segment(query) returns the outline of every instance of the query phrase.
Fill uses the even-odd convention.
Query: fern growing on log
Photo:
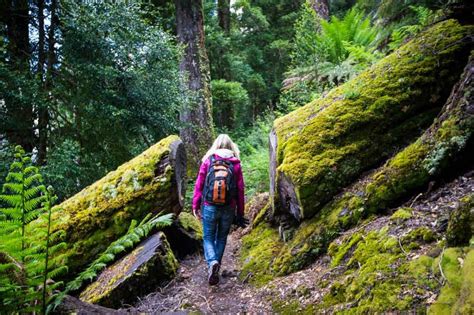
[[[14,160],[4,183],[0,197],[0,302],[5,313],[46,311],[46,305],[51,299],[51,292],[62,283],[52,283],[48,280],[66,271],[61,255],[54,255],[66,245],[59,241],[63,232],[58,231],[51,235],[49,231],[51,224],[51,209],[55,199],[51,188],[48,192],[43,184],[42,176],[21,147],[17,145],[15,149]],[[45,223],[33,229],[28,224],[35,219]],[[52,240],[56,242],[54,246],[50,246]]]
[[[173,213],[163,215],[160,213],[152,217],[149,213],[137,226],[137,221],[133,219],[127,232],[127,233],[109,245],[109,246],[96,260],[91,263],[87,269],[82,272],[73,280],[68,283],[64,292],[59,295],[51,305],[54,308],[59,305],[66,294],[78,290],[88,281],[90,282],[96,278],[99,272],[105,268],[108,264],[116,260],[117,255],[129,249],[142,240],[153,230],[161,229],[172,224],[174,215]]]

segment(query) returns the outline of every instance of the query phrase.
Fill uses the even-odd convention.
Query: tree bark
[[[29,77],[29,60],[30,56],[29,33],[29,6],[27,0],[15,0],[6,2],[7,18],[7,30],[9,63],[11,71],[21,76]],[[19,144],[28,152],[32,151],[34,144],[33,121],[33,108],[30,102],[19,99],[19,96],[14,94],[20,87],[13,85],[8,88],[14,92],[7,95],[5,102],[8,114],[8,123],[6,127],[6,134],[10,143]]]
[[[45,61],[45,40],[44,17],[44,0],[37,0],[38,16],[37,14],[38,22],[38,57],[37,74],[40,81],[43,92],[44,92],[44,77],[45,73],[44,69]],[[46,131],[47,125],[45,122],[45,111],[47,114],[47,106],[45,102],[41,101],[38,105],[38,133],[39,137],[38,152],[38,164],[43,165],[45,161],[46,153]]]
[[[125,234],[132,219],[140,221],[149,213],[156,214],[160,212],[168,213],[172,212],[177,214],[182,210],[186,185],[186,155],[183,144],[177,136],[171,136],[162,140],[138,156],[109,173],[104,177],[54,208],[52,218],[52,231],[64,230],[65,234],[65,240],[68,246],[65,253],[69,270],[68,277],[73,277],[108,247],[109,244]],[[31,223],[35,226],[48,224],[43,218]]]
[[[271,151],[271,182],[273,206],[273,215],[290,214],[299,220],[314,216],[320,209],[345,187],[367,170],[381,163],[392,155],[398,149],[417,137],[420,131],[428,126],[448,96],[449,90],[459,76],[470,52],[470,45],[467,39],[470,31],[468,27],[463,27],[453,20],[448,20],[432,27],[346,84],[331,91],[326,96],[276,120],[270,137]]]
[[[202,0],[175,0],[176,12],[177,34],[179,42],[185,46],[185,50],[183,58],[180,65],[180,70],[185,78],[188,88],[192,94],[189,100],[180,113],[180,120],[184,125],[180,132],[180,135],[186,146],[187,152],[190,159],[190,169],[194,170],[198,167],[200,158],[202,157],[212,141],[213,137],[212,107],[211,103],[210,82],[209,63],[205,47],[204,36],[204,25],[202,7]]]
[[[327,0],[309,0],[309,3],[311,7],[315,12],[317,16],[325,20],[328,20],[330,15],[329,6],[329,1]]]
[[[230,30],[230,0],[218,0],[218,16],[219,26],[223,29],[226,34],[229,34]]]

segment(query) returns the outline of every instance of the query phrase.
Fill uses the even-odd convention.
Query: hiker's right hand
[[[202,218],[200,209],[193,209],[193,215],[199,220],[203,219]]]

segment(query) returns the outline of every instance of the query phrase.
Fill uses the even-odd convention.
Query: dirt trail
[[[136,306],[135,311],[150,313],[159,312],[172,312],[183,310],[187,312],[194,311],[205,313],[220,313],[232,314],[246,312],[257,312],[270,311],[271,307],[270,302],[259,305],[251,301],[256,294],[257,289],[243,281],[239,280],[238,275],[240,271],[237,266],[238,258],[238,253],[240,246],[240,233],[238,230],[233,232],[229,235],[221,269],[221,274],[220,283],[216,286],[209,286],[207,282],[207,269],[206,264],[202,255],[197,255],[189,257],[182,261],[176,278],[158,292],[155,292],[143,298]]]

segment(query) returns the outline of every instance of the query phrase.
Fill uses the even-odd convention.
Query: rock
[[[308,104],[275,121],[270,137],[270,189],[274,215],[284,212],[291,213],[298,221],[312,217],[339,192],[369,169],[379,165],[401,147],[410,143],[430,124],[443,105],[468,58],[471,46],[465,39],[472,31],[472,26],[462,26],[454,20],[447,20],[433,26],[347,83],[332,90],[324,97]]]
[[[179,259],[183,259],[185,256],[196,253],[202,249],[202,227],[200,222],[191,214],[186,212],[182,212],[172,225],[163,229],[163,231],[166,235],[168,241],[174,253]]]
[[[162,232],[155,234],[139,244],[137,248],[103,271],[98,277],[95,282],[91,283],[80,295],[81,300],[88,303],[98,304],[107,307],[114,308],[118,308],[125,304],[130,304],[135,302],[138,298],[147,294],[155,290],[161,284],[175,276],[178,267],[178,263],[170,248],[165,236]]]
[[[114,241],[126,233],[132,219],[139,221],[143,219],[148,213],[171,212],[178,214],[182,209],[185,191],[186,157],[182,141],[176,136],[169,136],[151,147],[130,161],[125,163],[96,182],[60,204],[53,209],[53,231],[60,229],[65,230],[65,240],[68,246],[65,254],[69,271],[67,276],[72,278],[81,271],[101,253]],[[32,224],[46,224],[41,219]]]

